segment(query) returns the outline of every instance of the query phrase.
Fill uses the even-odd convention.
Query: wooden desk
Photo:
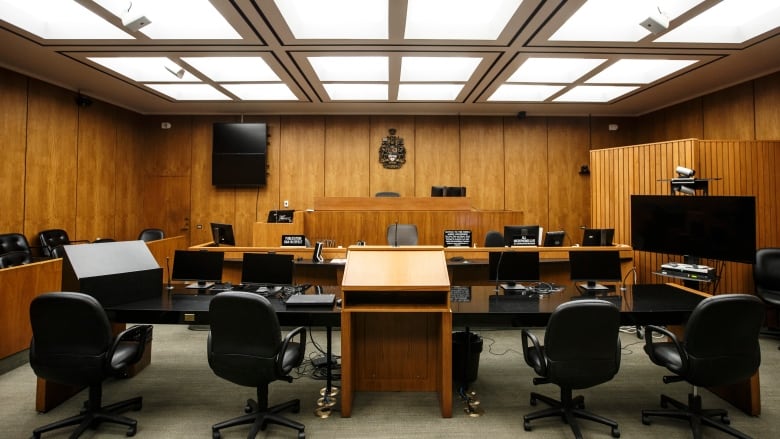
[[[439,395],[442,417],[452,417],[451,333],[452,327],[449,293],[449,281],[443,247],[410,246],[406,247],[352,247],[348,254],[342,285],[341,349],[342,353],[342,416],[350,417],[354,391],[435,391]]]

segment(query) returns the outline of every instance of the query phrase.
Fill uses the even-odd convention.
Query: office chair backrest
[[[381,192],[377,192],[375,195],[375,197],[400,197],[400,193],[396,192],[387,191],[383,191]]]
[[[70,240],[66,231],[62,229],[50,229],[39,232],[39,238],[43,256],[49,257],[52,256],[51,250],[58,246],[70,244]]]
[[[113,343],[113,339],[110,323],[104,309],[95,298],[86,294],[73,292],[57,292],[43,294],[34,298],[30,306],[30,319],[33,335],[30,350],[30,364],[36,374],[56,382],[71,384],[79,383],[86,384],[102,381],[106,364],[106,357]]]
[[[608,381],[618,372],[620,363],[620,351],[619,332],[620,320],[619,309],[612,303],[596,299],[584,299],[560,304],[552,314],[546,328],[544,346],[545,354],[549,361],[549,376],[552,381],[574,389],[590,387]]]
[[[52,258],[63,258],[65,255],[65,249],[64,245],[58,245],[50,250],[48,255]]]
[[[138,237],[138,239],[146,242],[163,239],[165,235],[163,230],[158,228],[148,228],[141,231]]]
[[[389,245],[418,245],[418,232],[416,224],[391,224],[387,230],[387,241]]]
[[[275,310],[268,299],[257,294],[244,292],[226,292],[218,295],[210,302],[209,316],[210,322],[210,331],[208,339],[208,358],[209,364],[216,375],[240,385],[254,386],[263,381],[268,382],[278,379],[280,372],[286,375],[289,371],[276,371],[276,357],[281,347],[281,331]]]
[[[683,344],[688,357],[688,372],[683,374],[690,383],[699,386],[722,385],[732,383],[748,377],[754,373],[760,364],[760,350],[758,338],[764,318],[764,305],[757,297],[747,294],[724,294],[706,298],[698,304],[687,321]]]
[[[504,247],[504,241],[503,234],[498,231],[492,230],[488,231],[485,237],[485,241],[484,246],[487,247]]]
[[[10,233],[6,234],[0,234],[0,268],[4,268],[29,263],[32,261],[32,253],[28,242],[25,236],[19,233]]]
[[[780,305],[780,248],[761,248],[756,253],[756,261],[753,272],[756,291],[758,295],[776,305]]]

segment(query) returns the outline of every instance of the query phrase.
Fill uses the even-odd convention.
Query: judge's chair
[[[694,386],[686,404],[661,394],[661,406],[665,408],[671,405],[673,409],[655,410],[642,410],[642,422],[649,426],[651,417],[669,417],[688,420],[695,439],[702,437],[702,425],[706,425],[739,438],[750,437],[730,427],[726,409],[703,409],[698,387],[718,386],[731,384],[748,378],[754,374],[760,365],[760,351],[758,337],[764,316],[764,305],[757,297],[746,294],[723,294],[704,299],[693,311],[685,327],[683,342],[671,332],[658,326],[646,326],[645,339],[645,350],[653,363],[665,367],[676,375],[663,377],[663,383],[686,381]],[[657,334],[669,337],[669,342],[655,342],[652,337]]]
[[[531,431],[531,421],[552,416],[558,418],[570,426],[576,438],[583,438],[576,418],[586,419],[610,426],[612,436],[618,438],[620,434],[617,422],[584,410],[584,396],[572,397],[572,390],[588,388],[611,380],[619,370],[621,350],[619,335],[620,316],[618,308],[610,302],[596,299],[585,299],[560,304],[552,314],[545,331],[544,347],[530,331],[524,329],[521,334],[524,360],[540,376],[532,380],[534,384],[554,383],[560,387],[560,401],[534,392],[531,393],[530,404],[534,407],[539,399],[552,407],[524,415],[524,430]]]
[[[405,245],[418,245],[418,232],[416,224],[390,224],[387,229],[387,239],[388,245],[394,246]]]
[[[220,430],[238,425],[253,424],[247,438],[253,438],[270,423],[297,429],[299,439],[305,438],[304,424],[282,417],[279,413],[289,409],[296,413],[300,412],[300,399],[295,399],[269,408],[268,401],[269,383],[279,380],[292,382],[290,372],[301,364],[305,354],[306,332],[304,326],[293,329],[283,340],[275,309],[267,299],[257,294],[244,292],[226,292],[215,296],[210,303],[209,315],[210,321],[210,331],[207,342],[208,363],[216,375],[236,384],[256,388],[257,400],[247,399],[244,415],[212,425],[213,439],[221,438]]]
[[[147,242],[152,241],[164,239],[165,235],[163,230],[158,228],[148,228],[141,231],[137,239]]]
[[[67,232],[62,229],[50,229],[39,232],[39,238],[42,256],[47,257],[56,257],[52,255],[52,250],[58,246],[71,244],[71,242]]]
[[[486,233],[484,244],[484,247],[504,247],[504,240],[503,235],[500,231],[491,230]]]
[[[152,330],[152,325],[136,325],[113,337],[109,320],[103,308],[95,298],[86,294],[71,292],[57,292],[43,294],[33,299],[30,306],[30,319],[33,335],[29,353],[30,366],[38,377],[54,382],[74,386],[89,386],[89,399],[79,414],[35,429],[32,438],[39,439],[43,433],[68,426],[79,425],[70,437],[77,438],[89,428],[97,428],[99,424],[105,422],[121,424],[127,426],[126,436],[133,436],[136,432],[138,421],[118,414],[129,409],[138,410],[142,409],[142,398],[138,397],[104,406],[102,402],[102,383],[106,378],[125,374],[127,367],[138,362],[142,357]]]
[[[30,246],[25,236],[19,233],[10,233],[6,234],[0,234],[0,268],[4,268],[26,264],[32,262],[32,254]]]

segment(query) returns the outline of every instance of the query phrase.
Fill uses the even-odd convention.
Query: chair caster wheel
[[[298,435],[298,439],[305,439],[305,433],[303,432],[299,432]]]
[[[536,398],[532,397],[530,399],[530,404],[531,406],[535,406],[537,405],[537,401]]]
[[[645,416],[642,416],[642,423],[645,425],[650,425],[651,422],[650,421],[649,417]]]
[[[219,431],[215,430],[212,433],[212,439],[221,439],[221,433]]]
[[[620,437],[620,433],[618,428],[612,428],[611,434],[613,438],[618,438]]]
[[[531,431],[532,429],[530,422],[526,421],[524,421],[523,426],[524,430],[527,431]]]
[[[129,427],[126,433],[126,435],[127,437],[131,437],[135,435],[136,433],[136,426],[131,426],[133,427]]]

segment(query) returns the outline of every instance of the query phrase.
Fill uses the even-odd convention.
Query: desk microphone
[[[166,264],[168,276],[167,285],[166,289],[168,290],[172,290],[173,288],[172,284],[171,283],[171,273],[169,260],[169,256],[166,256]]]

